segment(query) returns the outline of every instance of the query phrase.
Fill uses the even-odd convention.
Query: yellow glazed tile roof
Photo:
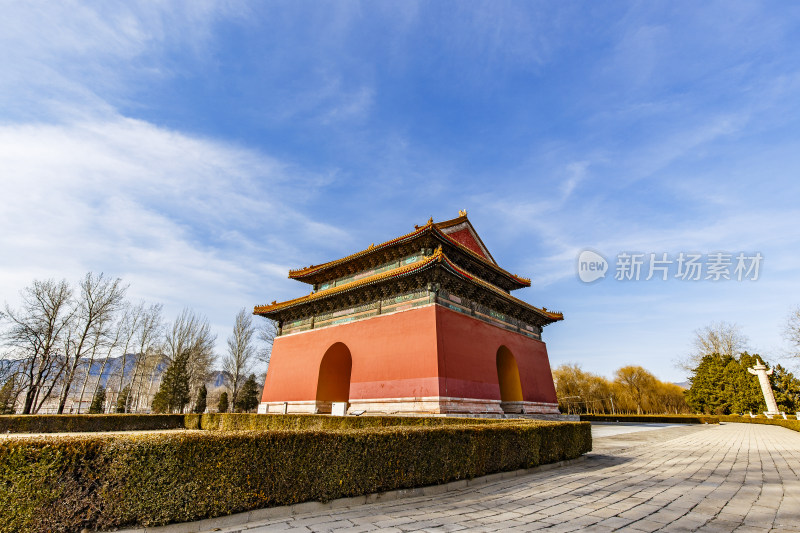
[[[325,269],[365,256],[401,241],[410,239],[426,232],[434,232],[462,251],[493,269],[514,280],[522,286],[528,288],[531,284],[530,279],[512,274],[486,258],[463,245],[439,229],[446,228],[468,220],[465,214],[455,219],[436,223],[430,218],[425,226],[416,226],[415,231],[377,245],[373,244],[363,250],[336,260],[289,271],[289,278],[300,279]]]
[[[538,308],[510,295],[501,289],[464,271],[448,259],[440,246],[434,254],[413,263],[344,284],[315,292],[298,298],[279,303],[275,301],[268,305],[256,306],[254,310],[254,314],[263,314],[277,311],[315,300],[323,299],[336,294],[381,281],[389,278],[411,273],[434,263],[444,263],[453,271],[459,275],[479,285],[508,300],[532,310],[554,321],[563,320],[563,314],[549,311],[544,308]]]

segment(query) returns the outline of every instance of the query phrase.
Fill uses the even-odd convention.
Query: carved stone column
[[[758,363],[752,368],[748,368],[748,372],[759,377],[758,378],[767,407],[767,413],[771,415],[780,413],[770,384],[768,376],[773,374],[773,369],[767,370],[767,367],[757,358]]]

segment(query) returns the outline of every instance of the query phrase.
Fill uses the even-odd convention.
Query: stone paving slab
[[[749,424],[714,425],[676,426],[596,438],[593,451],[581,462],[524,475],[494,477],[479,485],[472,485],[385,502],[363,497],[348,507],[321,509],[322,504],[309,504],[293,515],[277,516],[278,510],[253,511],[247,524],[234,525],[224,520],[202,522],[207,529],[201,529],[198,523],[146,529],[150,531],[188,532],[219,531],[226,533],[262,533],[274,531],[382,531],[493,531],[598,532],[622,531],[629,532],[800,532],[800,433],[777,426]]]

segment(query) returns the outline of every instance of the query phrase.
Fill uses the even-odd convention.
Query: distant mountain
[[[94,361],[89,369],[89,376],[99,376],[102,369],[102,375],[100,378],[101,385],[105,386],[112,375],[120,375],[122,370],[123,356],[109,358],[103,367],[103,359]],[[125,359],[125,376],[132,376],[136,366],[136,362],[138,358],[136,354],[126,354]]]
[[[688,381],[684,381],[682,382],[676,382],[672,383],[684,389],[689,389],[691,385],[692,384]]]
[[[121,369],[123,360],[122,356],[109,358],[103,367],[104,359],[97,359],[93,361],[89,369],[89,375],[93,377],[100,376],[100,382],[102,386],[106,387],[112,376],[119,376]],[[212,370],[206,383],[208,388],[217,388],[227,386],[231,383],[231,375],[227,372],[220,370]],[[132,353],[125,356],[125,370],[126,382],[132,378],[138,356]],[[0,363],[4,363],[8,365],[12,368],[18,368],[23,365],[24,360],[2,360]],[[161,363],[159,371],[165,371],[167,364]],[[90,365],[87,359],[82,365],[83,368]],[[256,380],[260,382],[263,380]]]
[[[109,358],[104,366],[103,364],[105,359],[96,359],[89,365],[89,359],[83,360],[79,368],[79,372],[83,372],[83,369],[89,367],[89,375],[93,377],[100,376],[100,384],[105,387],[112,376],[118,376],[121,372],[123,356]],[[132,353],[125,356],[125,371],[126,381],[132,376],[136,365],[137,355]],[[0,363],[5,363],[12,369],[16,370],[23,368],[27,360],[23,360],[0,361]],[[161,370],[164,370],[165,365],[161,365]],[[62,360],[57,363],[62,365]],[[54,367],[57,362],[53,362]]]
[[[228,372],[217,370],[211,372],[207,381],[207,387],[212,388],[216,388],[225,386],[230,382],[231,376]]]

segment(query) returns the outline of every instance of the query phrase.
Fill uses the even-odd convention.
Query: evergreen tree
[[[153,411],[158,413],[175,412],[182,413],[184,409],[190,400],[189,381],[188,364],[190,352],[186,351],[179,354],[168,367],[164,374],[160,387],[153,400],[152,407]]]
[[[198,391],[196,402],[195,401],[194,413],[201,414],[205,412],[207,405],[207,389],[205,384],[203,383]]]
[[[243,386],[239,394],[235,404],[235,408],[237,411],[248,412],[258,407],[259,400],[258,397],[258,386],[254,374],[251,374]]]
[[[228,396],[227,392],[222,392],[219,399],[218,408],[218,413],[224,413],[228,411],[229,404],[228,400]]]
[[[776,401],[780,410],[789,413],[800,411],[800,381],[780,365],[775,365],[772,377],[771,375],[772,384]],[[2,405],[0,402],[0,409]]]
[[[0,415],[4,415],[15,414],[15,404],[16,396],[14,392],[15,384],[14,376],[11,376],[3,385],[0,389]]]
[[[720,414],[760,412],[766,409],[758,379],[746,370],[755,365],[759,356],[743,352],[737,359],[730,355],[715,354],[704,356],[690,379],[691,387],[686,393],[686,401],[694,411],[710,414]]]
[[[101,414],[105,412],[106,389],[101,385],[97,390],[89,408],[89,414]]]
[[[115,413],[125,413],[128,400],[130,393],[130,385],[126,385],[120,392],[116,402]]]
[[[168,396],[166,392],[160,388],[158,392],[154,395],[153,400],[151,406],[153,412],[161,414],[169,412],[169,403]]]
[[[757,376],[750,374],[747,369],[752,367],[757,364],[758,355],[751,355],[747,352],[743,352],[738,359],[739,368],[736,381],[733,384],[732,412],[744,414],[750,412],[762,412],[766,410],[766,405]]]
[[[725,368],[732,357],[712,354],[703,357],[689,380],[691,385],[686,394],[686,401],[693,411],[700,413],[715,413],[724,402],[723,374]]]

